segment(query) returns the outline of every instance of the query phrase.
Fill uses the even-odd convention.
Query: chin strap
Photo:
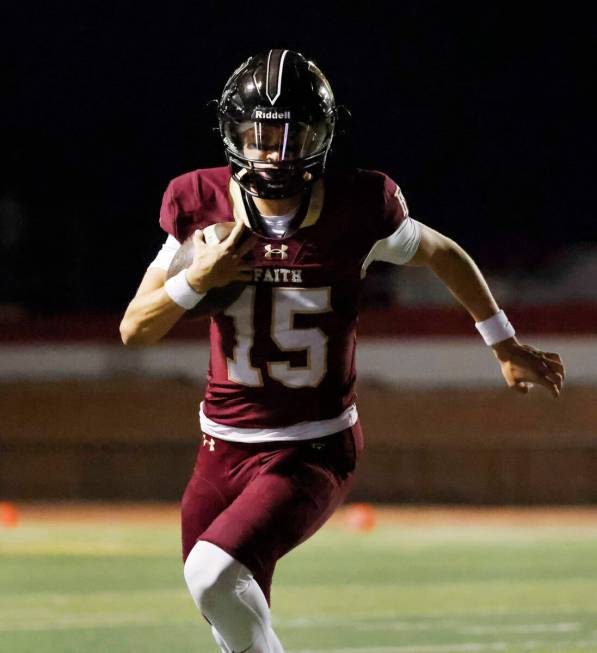
[[[305,182],[304,175],[307,171],[301,170],[294,171],[286,170],[276,170],[259,172],[253,169],[248,169],[242,168],[239,170],[233,165],[231,165],[233,175],[239,184],[251,195],[267,199],[284,199],[288,197],[302,192],[312,184],[311,180]],[[269,179],[263,178],[262,174],[270,174],[273,176]]]
[[[262,227],[263,219],[256,207],[252,196],[246,190],[241,188],[243,202],[250,225],[253,231],[263,236],[270,237]],[[296,232],[304,220],[308,211],[311,197],[312,186],[310,185],[303,193],[300,205],[294,217],[290,222],[286,231],[279,239],[290,237],[295,231]]]

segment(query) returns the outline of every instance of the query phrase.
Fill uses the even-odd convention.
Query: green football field
[[[369,533],[348,531],[341,523],[326,528],[280,563],[274,585],[273,608],[275,627],[288,653],[466,653],[498,651],[508,653],[597,652],[597,522],[579,523],[559,522],[556,518],[532,525],[488,523],[443,524],[385,523]],[[28,519],[16,528],[0,528],[0,652],[7,653],[216,653],[208,629],[198,616],[184,586],[180,562],[177,524],[175,517],[154,523],[134,520],[74,522]]]

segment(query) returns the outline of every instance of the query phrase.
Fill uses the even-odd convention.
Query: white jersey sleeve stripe
[[[421,238],[421,223],[409,217],[407,217],[396,231],[386,238],[376,241],[364,261],[362,268],[362,276],[365,276],[368,266],[374,261],[383,261],[399,265],[407,263],[414,255],[417,251]]]
[[[150,263],[149,267],[155,267],[167,271],[174,257],[180,246],[180,244],[176,238],[169,234],[168,236],[154,260]]]

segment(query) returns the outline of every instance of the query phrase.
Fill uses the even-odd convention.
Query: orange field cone
[[[363,503],[356,503],[347,506],[345,513],[345,519],[347,527],[351,530],[360,531],[370,531],[376,526],[376,513],[375,509],[371,504]]]
[[[19,518],[17,509],[15,505],[9,502],[0,502],[0,526],[9,527],[16,527],[18,524]]]

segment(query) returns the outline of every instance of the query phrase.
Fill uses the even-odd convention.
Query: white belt
[[[254,443],[273,441],[296,441],[312,439],[336,433],[351,427],[358,421],[357,405],[353,404],[337,417],[324,420],[299,422],[288,426],[261,428],[248,428],[225,425],[215,422],[204,414],[202,401],[199,412],[201,429],[206,434],[223,440]]]

